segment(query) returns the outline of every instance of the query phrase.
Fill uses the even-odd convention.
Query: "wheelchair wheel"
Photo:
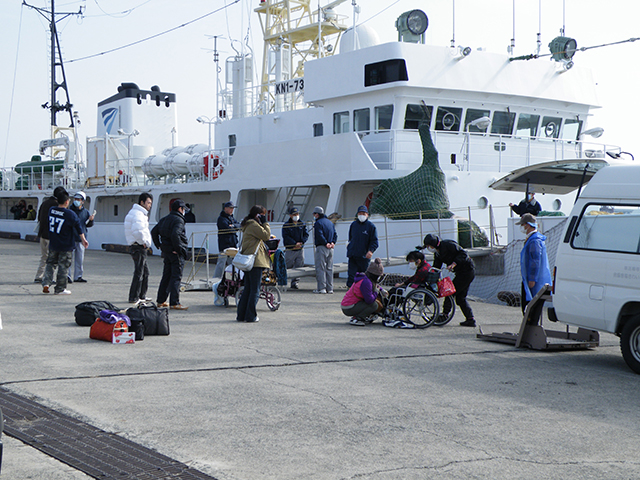
[[[274,286],[263,286],[261,289],[261,297],[264,298],[268,307],[272,311],[276,311],[279,307],[281,303],[281,296],[278,288]]]
[[[441,300],[443,300],[443,304],[441,308],[441,312],[444,311],[444,304],[448,298],[451,304],[451,308],[447,316],[441,313],[436,319],[433,325],[440,326],[444,326],[450,322],[454,316],[456,309],[456,305],[452,297],[445,297]]]
[[[439,315],[439,303],[437,297],[431,292],[425,289],[417,289],[410,292],[405,299],[403,307],[404,316],[408,322],[412,324],[417,328],[426,328],[432,325]]]

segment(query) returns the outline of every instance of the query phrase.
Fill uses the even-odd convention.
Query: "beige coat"
[[[241,229],[243,234],[241,249],[240,253],[246,255],[255,253],[258,246],[260,244],[253,267],[264,268],[270,268],[271,264],[267,248],[263,242],[270,239],[270,227],[268,223],[262,225],[253,219],[249,219]]]

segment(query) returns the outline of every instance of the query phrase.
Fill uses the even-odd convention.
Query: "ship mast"
[[[254,10],[259,16],[263,33],[264,42],[260,97],[263,113],[267,113],[292,108],[291,103],[286,103],[285,96],[289,96],[292,104],[296,94],[302,92],[304,84],[296,83],[293,92],[289,86],[282,95],[278,95],[278,85],[293,79],[304,79],[304,63],[309,60],[333,54],[336,45],[330,45],[328,37],[336,35],[335,44],[347,27],[332,8],[347,0],[336,0],[323,7],[312,8],[311,0],[262,0],[259,7]]]

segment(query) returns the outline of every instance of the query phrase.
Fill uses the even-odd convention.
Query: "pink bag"
[[[450,277],[444,277],[437,282],[438,288],[438,297],[447,297],[452,295],[456,293],[455,287]]]

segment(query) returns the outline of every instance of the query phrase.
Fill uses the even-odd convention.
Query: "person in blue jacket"
[[[334,224],[324,215],[324,211],[322,207],[316,206],[313,211],[313,215],[316,220],[314,227],[314,243],[316,248],[314,258],[317,284],[317,288],[313,293],[324,294],[333,294],[333,256],[337,235]]]
[[[524,313],[526,306],[545,284],[551,284],[551,277],[545,241],[546,237],[537,231],[537,222],[535,217],[531,214],[525,213],[517,224],[520,225],[522,232],[528,236],[521,252],[521,274],[522,278],[521,293],[521,302],[522,310]],[[540,304],[531,315],[529,319],[537,321],[541,312],[543,304]]]
[[[287,269],[302,267],[304,266],[304,245],[308,239],[309,234],[304,223],[300,219],[298,208],[292,207],[289,211],[290,218],[283,224],[282,231],[282,237],[285,250],[284,255]],[[299,278],[293,278],[291,281],[291,289],[298,289]]]
[[[366,272],[373,254],[379,246],[376,227],[369,219],[369,213],[366,205],[361,205],[357,211],[357,219],[351,225],[349,231],[349,238],[347,247],[348,267],[348,274],[347,287],[351,287],[354,282],[355,274],[359,272]]]

